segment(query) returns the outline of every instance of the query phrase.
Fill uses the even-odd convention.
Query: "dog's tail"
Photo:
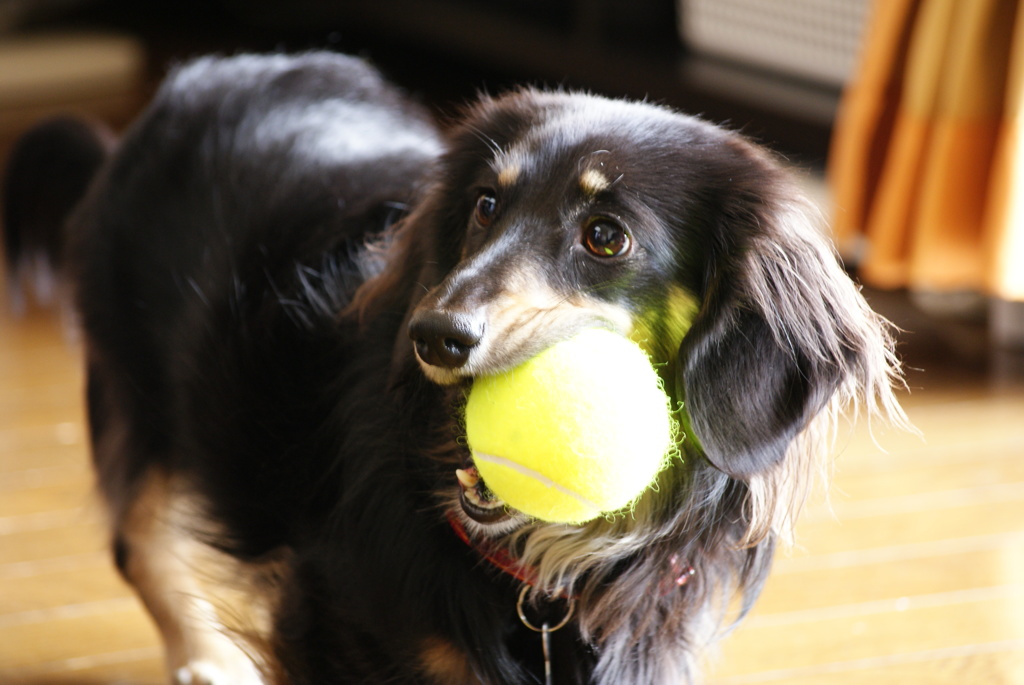
[[[42,304],[49,304],[54,300],[61,268],[65,238],[65,224],[115,145],[115,135],[101,123],[67,116],[44,120],[21,136],[11,150],[3,181],[2,229],[9,297],[15,311],[24,310],[30,297]]]

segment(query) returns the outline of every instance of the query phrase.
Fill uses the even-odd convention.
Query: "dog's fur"
[[[900,381],[888,324],[868,309],[779,163],[743,137],[659,106],[529,89],[479,99],[441,136],[430,119],[360,62],[338,55],[204,58],[175,71],[102,169],[68,224],[66,269],[87,343],[89,417],[100,489],[109,505],[117,564],[156,619],[166,640],[171,676],[183,683],[530,683],[542,677],[541,640],[515,616],[520,583],[459,540],[446,517],[455,515],[472,539],[507,550],[537,574],[531,611],[565,612],[559,593],[571,595],[577,610],[567,627],[552,634],[552,662],[557,683],[680,683],[695,678],[700,656],[731,621],[731,600],[745,613],[762,587],[777,541],[786,539],[815,472],[823,467],[837,413],[852,404],[903,421],[891,387]],[[460,403],[473,376],[504,370],[582,329],[596,325],[633,337],[650,352],[680,412],[682,454],[629,512],[574,527],[529,520],[514,512],[492,524],[467,514],[454,473],[469,458],[460,430]],[[32,233],[32,197],[10,194],[7,232]],[[23,146],[10,169],[31,168],[32,146]],[[587,247],[610,237],[615,250],[600,257]],[[615,358],[594,373],[616,373]]]

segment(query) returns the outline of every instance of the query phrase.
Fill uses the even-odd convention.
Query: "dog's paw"
[[[207,661],[194,661],[174,671],[173,685],[265,685],[253,666],[247,668],[237,663],[233,669],[227,669]]]

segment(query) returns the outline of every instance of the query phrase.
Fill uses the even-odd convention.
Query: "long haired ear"
[[[894,355],[891,325],[870,309],[840,265],[835,251],[814,225],[812,210],[789,185],[773,178],[774,171],[755,193],[746,193],[741,201],[746,207],[725,207],[716,231],[717,254],[712,256],[705,278],[706,287],[702,309],[679,348],[680,389],[691,431],[711,464],[740,481],[765,472],[782,460],[793,441],[833,400],[861,402],[901,424],[906,421],[893,394],[893,385],[901,382],[899,365]]]

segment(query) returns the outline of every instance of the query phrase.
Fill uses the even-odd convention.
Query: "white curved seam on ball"
[[[566,495],[571,497],[584,506],[595,512],[601,512],[601,508],[593,502],[539,472],[503,457],[481,452],[474,452],[474,459],[480,460],[509,468],[527,477],[538,481],[547,487],[553,488]]]

